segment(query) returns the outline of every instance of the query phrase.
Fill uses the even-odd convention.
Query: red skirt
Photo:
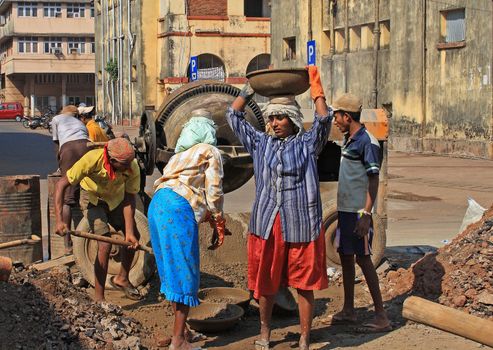
[[[285,242],[282,236],[282,227],[279,212],[275,219],[270,236],[267,240],[252,234],[248,237],[248,288],[254,292],[254,298],[258,299],[261,296],[275,295],[281,285],[303,290],[321,290],[328,287],[324,229],[315,241],[303,243],[293,243]]]

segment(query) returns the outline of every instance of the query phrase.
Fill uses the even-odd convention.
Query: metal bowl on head
[[[293,68],[291,69],[268,69],[260,70],[248,73],[247,77],[252,88],[258,94],[266,97],[288,95],[298,95],[304,93],[310,87],[309,82],[308,70],[304,68]]]
[[[203,302],[198,306],[190,309],[187,322],[192,329],[201,332],[219,332],[231,329],[244,314],[244,310],[239,306],[232,304]]]
[[[204,302],[219,303],[223,303],[234,304],[242,307],[245,311],[248,307],[250,302],[250,293],[244,290],[238,288],[224,287],[215,287],[213,288],[208,288],[202,289],[198,292],[198,296],[199,300]]]

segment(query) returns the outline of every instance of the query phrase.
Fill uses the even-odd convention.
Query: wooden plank
[[[68,256],[63,256],[56,259],[50,260],[40,263],[32,265],[33,267],[39,271],[45,271],[50,269],[54,267],[64,265],[71,266],[75,264],[74,258],[73,254]]]
[[[403,308],[403,317],[421,323],[476,341],[483,344],[493,347],[493,321],[486,320],[455,309],[438,304],[415,296],[411,296],[404,301]]]

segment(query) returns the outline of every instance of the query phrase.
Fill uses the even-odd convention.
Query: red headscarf
[[[104,150],[104,168],[108,173],[110,180],[114,180],[116,177],[115,170],[111,165],[110,158],[114,159],[119,162],[129,164],[135,157],[135,153],[130,141],[124,138],[116,138],[111,140],[105,145]]]

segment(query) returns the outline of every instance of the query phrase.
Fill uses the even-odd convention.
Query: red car
[[[16,102],[3,102],[5,103],[0,103],[0,119],[15,119],[19,122],[24,114],[23,106],[20,103]]]

